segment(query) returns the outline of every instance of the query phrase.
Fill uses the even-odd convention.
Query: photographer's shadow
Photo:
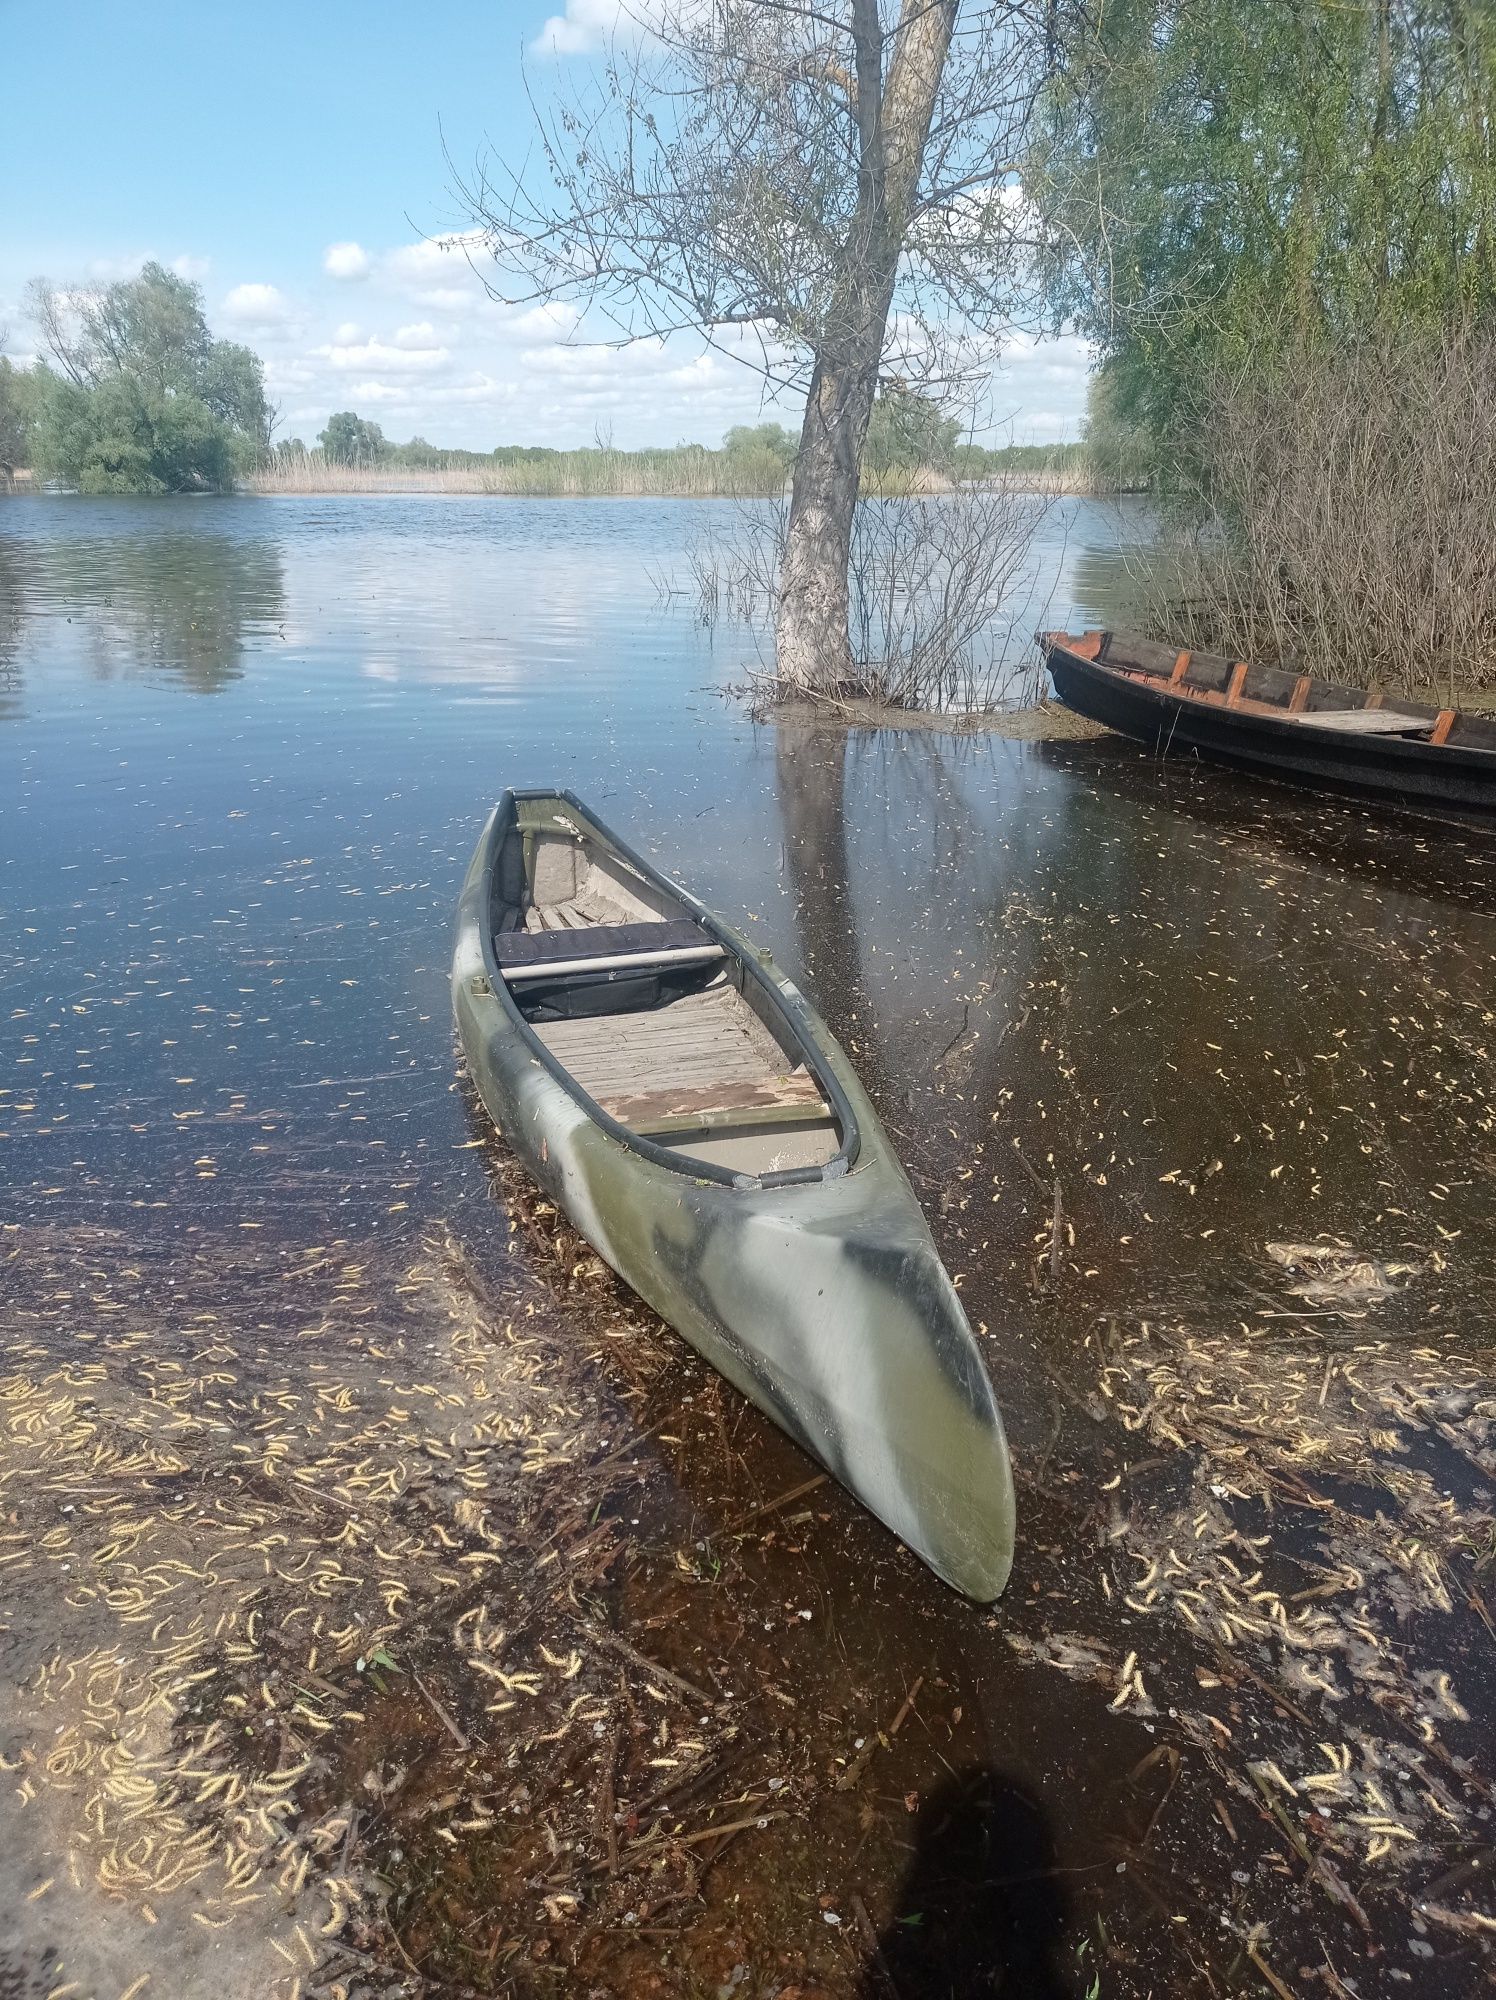
[[[865,1970],[860,2000],[965,2000],[1002,1995],[1014,2000],[1070,2000],[1075,1990],[1062,1976],[1062,1942],[1069,1914],[1047,1814],[1035,1795],[1021,1782],[996,1771],[974,1766],[944,1784],[920,1806],[917,1848],[902,1885],[894,1917],[880,1936],[877,1953]]]

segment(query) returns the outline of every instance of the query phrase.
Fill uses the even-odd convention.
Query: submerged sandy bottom
[[[1046,1443],[1022,1458],[1026,1537],[1015,1591],[991,1613],[952,1600],[642,1312],[495,1158],[514,1220],[477,1254],[438,1226],[413,1259],[361,1243],[182,1246],[101,1232],[8,1231],[6,1276],[15,1332],[0,1383],[0,1560],[5,1576],[0,1874],[7,1990],[27,1996],[728,1992],[746,1995],[977,1992],[995,1966],[1032,1993],[1221,1991],[1226,1981],[1363,1996],[1479,1976],[1493,1929],[1483,1889],[1493,1795],[1488,1719],[1493,1381],[1457,1346],[1382,1342],[1355,1316],[1327,1344],[1323,1321],[1118,1328],[1096,1340]],[[1429,1468],[1434,1446],[1469,1470],[1459,1491]],[[1068,1772],[1070,1819],[1052,1816]]]

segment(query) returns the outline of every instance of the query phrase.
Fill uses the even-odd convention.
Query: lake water
[[[1055,1666],[1034,1620],[1105,1630],[1095,1551],[1123,1532],[1095,1496],[1149,1445],[1147,1394],[1117,1431],[1101,1362],[1163,1324],[1232,1338],[1249,1327],[1330,1382],[1358,1341],[1484,1355],[1496,1265],[1490,1222],[1496,843],[1483,834],[1151,760],[1120,740],[1062,743],[757,725],[728,690],[757,659],[752,634],[728,620],[706,628],[656,583],[714,519],[711,503],[330,499],[151,502],[26,498],[0,503],[0,1213],[11,1233],[97,1227],[193,1249],[251,1229],[280,1244],[366,1238],[415,1245],[437,1217],[474,1245],[500,1233],[483,1124],[457,1071],[446,986],[452,908],[475,834],[505,784],[562,784],[796,972],[851,1052],[897,1141],[982,1338],[1029,1490],[1010,1619],[1031,1626],[1024,1663],[905,1562],[882,1585],[890,1619],[873,1630],[837,1563],[868,1576],[894,1559],[848,1503],[835,1514],[822,1583],[840,1630],[903,1686],[939,1658],[962,1711],[1047,1800],[1062,1854],[1084,1849],[1093,1794],[1164,1739]],[[1120,588],[1116,546],[1138,522],[1085,501],[1062,501],[1046,521],[1035,623],[1102,623]],[[1303,1297],[1267,1245],[1331,1237],[1393,1269],[1386,1293],[1352,1319]],[[1447,1436],[1452,1414],[1386,1446],[1479,1513],[1493,1467]],[[1206,1780],[1170,1852],[1220,1882],[1243,1857],[1222,1846]],[[755,1420],[744,1434],[762,1491],[790,1485],[798,1460]],[[1147,1963],[1176,1991],[1192,1990],[1185,1940],[1166,1928]],[[1112,1926],[1161,1921],[1105,1863]],[[1460,1681],[1467,1708],[1489,1710],[1489,1669]],[[1141,1958],[1103,1990],[1148,1991]],[[1272,1912],[1271,1864],[1249,1895]],[[1330,1561],[1301,1539],[1290,1562]]]
[[[730,622],[705,631],[681,602],[662,604],[656,580],[714,517],[696,503],[489,503],[466,499],[236,501],[220,505],[35,499],[10,503],[0,518],[0,767],[7,1007],[18,1069],[1,1087],[15,1194],[99,1219],[167,1201],[182,1223],[269,1219],[319,1203],[349,1226],[383,1214],[419,1160],[425,1201],[451,1202],[465,1191],[446,1147],[463,1122],[452,1081],[444,968],[456,887],[478,825],[504,785],[555,781],[577,790],[707,897],[797,960],[774,741],[722,689],[757,661],[753,635]],[[1051,530],[1046,579],[1067,611],[1088,536],[1105,541],[1109,523],[1069,502]],[[992,770],[1021,770],[1033,758],[1003,745],[978,757]]]

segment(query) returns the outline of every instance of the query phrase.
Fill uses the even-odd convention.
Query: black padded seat
[[[633,957],[637,955],[718,949],[709,933],[691,919],[604,925],[531,932],[517,930],[494,933],[493,944],[499,967],[507,969],[592,959]]]

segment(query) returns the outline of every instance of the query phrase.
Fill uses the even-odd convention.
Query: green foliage
[[[875,479],[892,471],[945,470],[951,466],[960,435],[960,421],[947,415],[936,400],[900,385],[885,383],[873,404],[862,460],[863,468]]]
[[[798,452],[798,440],[792,432],[776,422],[763,422],[753,426],[740,425],[730,428],[723,439],[722,451],[733,457],[750,458],[762,455],[775,459],[786,473],[792,468]]]
[[[231,487],[235,469],[252,465],[268,444],[270,421],[260,361],[246,347],[214,340],[204,316],[200,288],[153,263],[147,263],[137,277],[92,293],[64,297],[40,281],[32,288],[32,307],[55,365],[35,370],[31,449],[42,474],[92,493],[222,491]]]
[[[33,396],[28,377],[4,357],[0,355],[0,475],[6,476],[30,463],[29,436]]]
[[[45,474],[85,493],[167,493],[200,490],[225,491],[231,488],[234,470],[233,440],[205,403],[191,394],[164,394],[123,373],[87,388],[48,374],[34,430],[34,455]]]
[[[379,425],[349,410],[331,415],[326,427],[319,435],[319,443],[329,463],[354,466],[380,464],[388,455],[391,448]]]
[[[1092,337],[1107,368],[1106,422],[1187,449],[1179,424],[1193,386],[1214,369],[1259,362],[1265,353],[1371,337],[1389,328],[1475,326],[1496,306],[1496,159],[1490,145],[1490,110],[1496,85],[1496,9],[1459,0],[1381,0],[1365,5],[1306,4],[1306,0],[1112,0],[1066,49],[1036,190],[1042,187],[1066,249],[1050,273],[1054,313]]]
[[[1087,478],[1091,469],[1089,453],[1084,445],[1073,443],[1034,444],[991,447],[962,443],[952,454],[951,471],[959,481],[968,482],[1007,476],[1047,476],[1081,480]]]
[[[1153,439],[1146,427],[1137,421],[1123,403],[1122,392],[1128,377],[1113,363],[1093,372],[1088,387],[1084,450],[1098,487],[1111,492],[1137,491],[1154,484],[1157,472]]]

